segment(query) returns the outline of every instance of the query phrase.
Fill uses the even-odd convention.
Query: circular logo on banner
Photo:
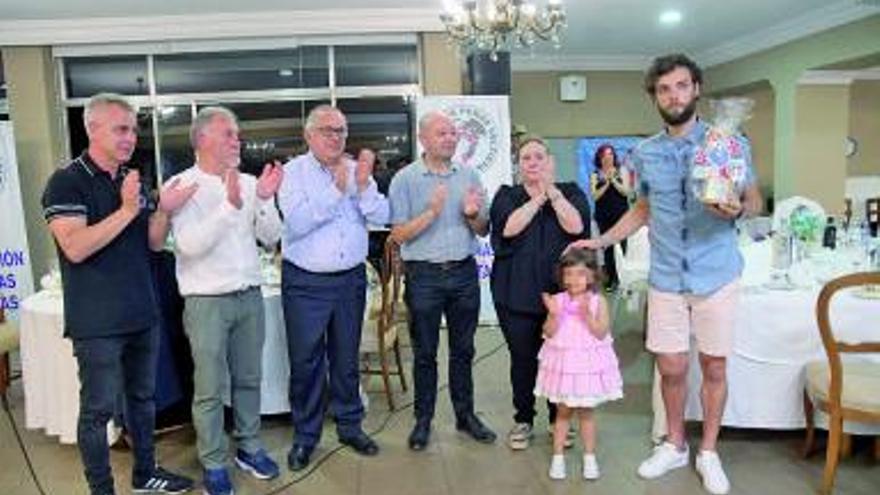
[[[456,154],[455,161],[463,165],[475,168],[481,172],[486,172],[496,161],[500,146],[500,133],[492,114],[477,106],[464,104],[449,107],[445,110],[455,121],[459,135],[459,142]]]

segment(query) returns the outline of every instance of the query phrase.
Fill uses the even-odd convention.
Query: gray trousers
[[[217,469],[227,465],[228,443],[224,430],[223,398],[226,384],[231,383],[231,400],[234,417],[234,436],[239,449],[252,454],[263,447],[259,439],[260,419],[260,391],[264,332],[264,310],[262,297],[259,287],[243,291],[215,296],[187,296],[185,300],[184,321],[185,331],[189,339],[195,367],[192,418],[197,437],[198,456],[205,469]]]

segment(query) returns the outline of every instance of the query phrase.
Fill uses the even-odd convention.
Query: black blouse
[[[586,195],[574,182],[556,183],[559,190],[581,215],[585,230],[578,235],[572,235],[565,232],[559,223],[555,212],[549,201],[535,215],[527,227],[515,237],[503,238],[503,230],[511,214],[517,209],[529,201],[530,197],[522,185],[501,187],[494,196],[490,209],[491,242],[494,252],[494,261],[491,276],[491,289],[495,304],[511,310],[535,314],[544,314],[545,310],[540,297],[541,292],[557,292],[556,268],[559,257],[566,246],[575,240],[589,237],[590,214]]]

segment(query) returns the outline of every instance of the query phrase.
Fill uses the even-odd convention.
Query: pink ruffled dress
[[[613,348],[613,340],[609,332],[603,339],[597,339],[588,328],[586,322],[578,315],[579,309],[577,304],[567,293],[563,292],[552,296],[558,301],[561,311],[558,322],[558,328],[554,336],[545,341],[539,353],[539,368],[534,395],[546,397],[550,402],[563,404],[570,407],[579,407],[592,408],[604,402],[623,398],[621,377],[618,360]],[[589,294],[587,301],[593,314],[598,310],[599,298],[598,294]]]

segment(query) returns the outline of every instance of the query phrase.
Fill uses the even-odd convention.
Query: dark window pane
[[[379,168],[386,166],[393,171],[411,161],[412,145],[412,105],[409,100],[403,97],[384,97],[380,98],[344,99],[337,100],[337,106],[348,118],[349,135],[347,143],[350,153],[354,156],[360,148],[368,147],[376,152],[380,163]]]
[[[138,138],[136,149],[127,165],[140,171],[142,181],[149,190],[155,190],[157,185],[154,149],[155,142],[152,124],[151,108],[141,108],[137,114]],[[83,121],[83,107],[73,107],[68,109],[68,123],[71,157],[76,157],[83,153],[88,147],[88,139]]]
[[[189,133],[191,121],[191,107],[187,105],[179,105],[177,106],[164,106],[159,108],[158,115],[158,130],[160,137],[161,156],[162,164],[161,171],[164,181],[190,167],[195,161],[189,138]]]
[[[146,56],[133,56],[131,57],[69,58],[65,59],[65,79],[68,96],[74,98],[85,98],[101,92],[111,92],[126,95],[144,95],[149,94]]]
[[[280,101],[264,103],[228,103],[222,105],[236,114],[239,120],[241,145],[241,163],[240,167],[243,172],[258,175],[266,163],[272,160],[285,161],[306,151],[306,146],[303,136],[303,124],[308,113],[317,105],[330,103],[326,101]]]
[[[336,85],[341,86],[360,86],[406,84],[416,84],[418,80],[417,50],[415,45],[380,45],[376,46],[335,46]]]
[[[193,53],[155,56],[157,93],[197,93],[231,91],[324,87],[329,86],[327,47],[314,46],[294,49],[211,53]]]

